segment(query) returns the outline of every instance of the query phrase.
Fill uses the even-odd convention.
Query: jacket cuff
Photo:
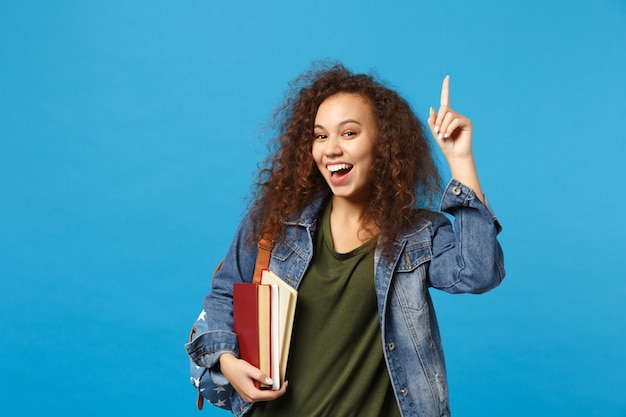
[[[468,207],[478,209],[486,209],[492,218],[498,234],[503,229],[493,212],[493,211],[485,194],[484,199],[484,203],[477,197],[474,191],[457,180],[453,178],[450,181],[444,191],[440,206],[440,211],[448,213],[453,215],[456,210],[461,207]]]
[[[192,342],[185,344],[185,348],[190,358],[197,365],[209,369],[212,378],[218,385],[227,385],[228,381],[219,369],[219,357],[225,353],[231,353],[238,357],[239,355],[236,333],[224,331],[213,331],[198,335]]]

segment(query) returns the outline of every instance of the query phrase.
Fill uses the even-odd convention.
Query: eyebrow
[[[339,123],[339,126],[342,126],[350,123],[354,123],[360,125],[360,126],[362,125],[359,121],[352,119],[348,119]],[[318,124],[314,125],[314,128],[320,128],[324,129],[324,126],[320,125],[321,124]]]

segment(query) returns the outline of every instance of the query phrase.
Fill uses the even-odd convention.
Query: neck
[[[363,214],[367,203],[332,196],[332,208],[330,218],[331,231],[332,239],[335,250],[341,253],[351,250],[361,245],[371,239],[375,234],[374,230],[363,222]]]
[[[335,216],[344,220],[348,220],[352,223],[361,223],[363,213],[365,212],[366,204],[365,202],[357,201],[339,197],[333,195],[332,200],[332,211]]]

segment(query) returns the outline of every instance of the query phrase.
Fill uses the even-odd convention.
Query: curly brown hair
[[[431,151],[431,146],[423,125],[403,98],[370,75],[364,74],[353,74],[342,65],[334,63],[321,65],[299,77],[291,84],[283,104],[273,116],[278,133],[270,144],[270,155],[260,170],[253,197],[252,216],[253,224],[252,239],[258,241],[263,236],[280,237],[283,231],[283,221],[298,214],[318,198],[330,194],[330,190],[315,164],[311,152],[314,136],[314,123],[318,108],[325,99],[337,93],[358,93],[369,100],[377,127],[376,152],[372,175],[371,197],[362,218],[362,225],[372,225],[380,234],[382,247],[390,245],[404,227],[426,214],[440,192],[441,182],[438,170]]]

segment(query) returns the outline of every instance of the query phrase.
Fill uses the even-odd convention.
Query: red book
[[[233,288],[233,329],[238,338],[240,357],[270,376],[269,351],[269,301],[270,295],[269,286],[247,283],[236,283]],[[263,353],[266,359],[260,360],[260,353]],[[260,338],[263,344],[260,349]],[[261,385],[256,382],[257,388]]]

